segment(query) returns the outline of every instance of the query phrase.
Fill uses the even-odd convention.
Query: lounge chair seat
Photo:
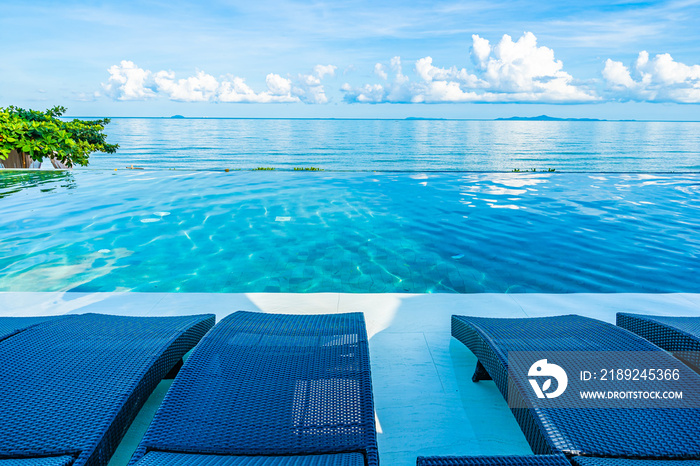
[[[570,461],[563,455],[528,455],[526,456],[456,456],[434,457],[418,457],[416,466],[698,466],[700,466],[700,460],[656,460],[582,457],[572,457]]]
[[[378,461],[367,335],[362,313],[326,315],[285,315],[248,312],[236,312],[221,321],[199,344],[180,371],[131,461],[143,465],[193,464],[195,456],[198,464],[255,465],[377,465]]]
[[[0,463],[4,466],[22,466],[105,465],[133,419],[156,385],[214,324],[214,315],[151,318],[85,314],[47,321],[24,330],[0,342],[0,414]]]
[[[416,466],[571,466],[571,464],[564,455],[523,455],[521,456],[455,456],[433,457],[417,457]]]
[[[575,361],[580,355],[589,352],[604,356],[602,352],[627,352],[624,354],[652,355],[665,368],[677,369],[682,372],[681,381],[685,399],[700,399],[700,376],[662,350],[631,332],[597,320],[571,315],[558,317],[505,319],[452,316],[452,335],[472,350],[479,362],[474,378],[478,380],[490,376],[509,403],[511,409],[533,450],[537,454],[565,453],[568,457],[586,456],[636,459],[700,459],[700,438],[697,434],[700,423],[700,410],[696,408],[676,408],[658,409],[589,407],[545,408],[525,403],[535,395],[525,376],[509,375],[509,353],[525,351],[538,352],[545,356],[558,351],[563,359],[559,364]],[[570,384],[572,377],[578,377],[578,372],[569,376]],[[579,393],[569,391],[575,397]]]
[[[700,371],[700,317],[674,317],[641,315],[628,313],[618,313],[616,321],[617,325],[641,336],[656,345],[670,352],[697,371]]]
[[[70,466],[74,463],[75,459],[74,457],[67,455],[62,456],[52,457],[35,458],[13,459],[0,459],[0,466]]]
[[[0,341],[10,337],[24,330],[32,327],[36,325],[56,319],[70,317],[68,316],[60,316],[56,317],[0,317]]]
[[[583,457],[572,457],[570,461],[563,455],[531,455],[527,456],[475,456],[418,457],[416,466],[698,466],[700,466],[700,460],[657,460]]]
[[[290,456],[236,456],[206,455],[160,452],[155,451],[147,453],[139,462],[139,466],[361,466],[365,465],[364,455],[360,453],[348,453],[320,455]]]

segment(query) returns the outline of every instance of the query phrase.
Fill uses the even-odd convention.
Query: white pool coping
[[[455,314],[498,317],[531,317],[566,314],[578,314],[614,323],[616,312],[686,316],[700,316],[700,294],[687,293],[661,294],[356,294],[330,293],[307,294],[261,293],[232,294],[222,293],[91,293],[52,292],[0,292],[0,316],[30,316],[93,312],[112,314],[157,316],[208,313],[216,314],[218,320],[237,310],[297,314],[333,313],[361,311],[365,314],[370,342],[374,397],[379,431],[378,438],[380,458],[383,465],[413,466],[418,455],[503,455],[530,454],[531,450],[500,393],[491,380],[473,384],[470,379],[477,359],[463,345],[450,337],[450,315]],[[140,414],[111,461],[109,466],[125,466],[171,382],[165,380],[158,388]]]

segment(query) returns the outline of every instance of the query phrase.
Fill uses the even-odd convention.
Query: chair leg
[[[491,376],[488,373],[480,361],[477,361],[477,363],[475,371],[472,377],[472,381],[476,383],[477,382],[481,380],[492,380]]]

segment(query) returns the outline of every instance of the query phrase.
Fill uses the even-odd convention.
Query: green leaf
[[[0,158],[5,158],[13,148],[29,154],[36,160],[40,160],[45,156],[56,153],[63,162],[72,165],[87,165],[89,161],[89,155],[93,152],[98,151],[114,153],[119,145],[106,143],[106,136],[103,132],[105,125],[109,123],[108,119],[89,121],[75,119],[69,122],[59,119],[66,111],[66,107],[56,106],[43,112],[34,110],[27,110],[13,106],[5,108],[0,107]]]

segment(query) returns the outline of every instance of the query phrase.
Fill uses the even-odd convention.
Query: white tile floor
[[[471,383],[471,376],[476,360],[469,350],[450,336],[450,315],[457,314],[503,317],[529,317],[575,313],[615,323],[615,312],[624,311],[651,314],[700,316],[700,294],[474,294],[468,295],[446,294],[265,294],[69,293],[0,293],[0,316],[28,316],[92,312],[131,315],[169,315],[199,313],[215,313],[219,319],[237,310],[248,310],[273,313],[327,313],[364,311],[369,333],[375,401],[379,432],[378,440],[382,465],[413,466],[417,455],[529,454],[530,448],[493,382]],[[126,464],[170,383],[164,381],[148,402],[109,465],[120,466]]]

